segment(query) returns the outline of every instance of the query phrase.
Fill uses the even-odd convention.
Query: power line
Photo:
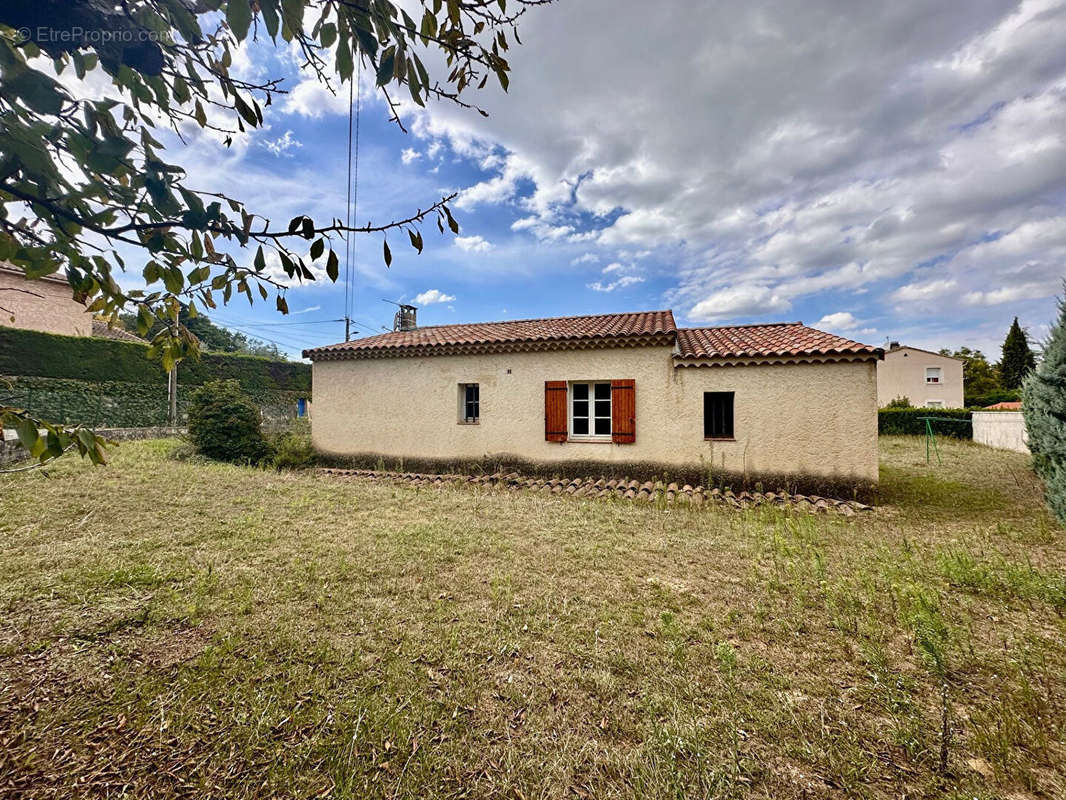
[[[309,321],[297,321],[269,323],[253,323],[240,321],[239,324],[249,327],[270,327],[296,325],[298,326],[307,325],[332,324],[345,321],[341,318],[339,319]]]
[[[348,229],[345,234],[346,243],[345,260],[345,342],[350,340],[351,314],[354,309],[354,288],[352,280],[352,259],[357,256],[357,243],[351,230],[353,218],[357,219],[360,122],[360,107],[359,84],[362,56],[356,62],[356,73],[350,84],[349,103],[346,203],[346,225]],[[354,159],[353,156],[353,120],[354,122]],[[353,159],[354,161],[354,183],[353,180]]]

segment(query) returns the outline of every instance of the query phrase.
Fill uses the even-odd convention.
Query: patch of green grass
[[[50,472],[1,477],[0,665],[0,796],[82,795],[384,798],[407,797],[984,797],[1066,795],[1066,628],[1060,599],[1066,566],[1066,534],[1049,520],[1024,456],[942,441],[943,466],[926,465],[920,438],[894,437],[882,440],[882,508],[850,518],[758,509],[742,513],[611,502],[453,486],[440,489],[245,468],[172,457],[175,442],[125,443],[105,469],[64,460]],[[939,771],[944,709],[948,708],[948,770]]]
[[[998,598],[1042,601],[1061,611],[1066,611],[1066,573],[1049,573],[1036,569],[1030,562],[1020,563],[1011,561],[998,554],[985,558],[979,558],[967,550],[953,547],[939,556],[939,566],[944,577],[953,584],[976,593]]]

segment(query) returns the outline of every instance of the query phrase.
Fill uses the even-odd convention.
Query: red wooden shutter
[[[631,379],[611,380],[612,416],[612,441],[616,443],[635,443],[635,380]]]
[[[567,381],[545,381],[545,437],[547,441],[560,442],[568,441]]]

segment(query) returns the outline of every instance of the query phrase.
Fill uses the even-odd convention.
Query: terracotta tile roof
[[[984,410],[1020,411],[1022,407],[1022,403],[1019,401],[1004,401],[985,407]]]
[[[863,344],[794,322],[702,328],[678,328],[676,359],[694,360],[705,359],[748,360],[818,356],[861,355],[879,357],[884,354],[881,348]]]
[[[673,344],[676,330],[672,311],[657,311],[562,317],[420,327],[409,331],[396,331],[304,351],[303,356],[314,360],[505,351],[510,350],[578,348],[593,346],[619,346],[643,344]]]
[[[93,318],[92,325],[92,331],[91,335],[96,338],[104,338],[136,343],[143,344],[147,344],[146,340],[121,328],[115,327],[109,327],[107,322]]]

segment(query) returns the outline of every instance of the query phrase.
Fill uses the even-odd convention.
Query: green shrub
[[[312,447],[309,422],[305,419],[293,420],[282,429],[271,436],[270,443],[274,452],[272,463],[276,469],[305,469],[313,466],[316,462],[316,455]]]
[[[972,439],[971,411],[963,409],[917,408],[883,408],[878,411],[878,430],[880,435],[926,435],[926,423],[921,417],[937,417],[932,423],[933,432],[939,436],[949,436],[961,439]]]
[[[1002,402],[1016,402],[1021,400],[1021,394],[1020,390],[1000,390],[996,391],[977,395],[971,395],[967,394],[964,401],[966,407],[979,409]]]
[[[235,380],[207,382],[193,392],[189,404],[189,436],[198,453],[213,459],[255,465],[272,456],[271,448],[262,431],[259,411]]]
[[[908,396],[900,396],[890,401],[885,407],[890,409],[897,408],[913,408]]]
[[[1023,412],[1028,434],[1028,445],[1033,457],[1033,467],[1045,484],[1045,498],[1051,513],[1066,526],[1066,296],[1059,301],[1059,318],[1046,342],[1042,361],[1037,369],[1026,376],[1023,386]]]

